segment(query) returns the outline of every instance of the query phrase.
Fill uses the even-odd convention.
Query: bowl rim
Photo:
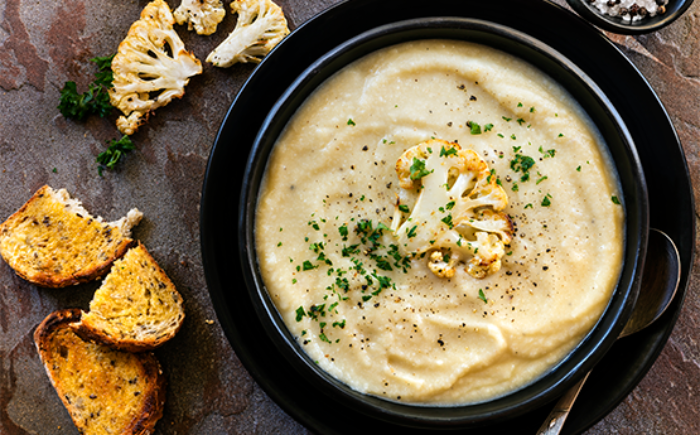
[[[636,35],[648,33],[656,31],[669,25],[678,19],[692,4],[694,0],[669,0],[666,6],[668,10],[662,15],[657,15],[653,17],[642,19],[634,23],[626,22],[620,18],[603,14],[585,0],[566,0],[573,10],[593,24],[605,30],[615,33],[629,35]]]
[[[518,44],[527,44],[542,56],[550,56],[563,68],[585,84],[612,119],[624,144],[628,159],[634,169],[636,182],[624,196],[634,196],[635,214],[640,220],[634,223],[637,237],[636,246],[627,246],[624,270],[629,270],[627,289],[616,303],[613,317],[605,321],[613,305],[613,300],[594,328],[569,356],[549,371],[545,378],[565,366],[571,367],[564,375],[558,375],[555,381],[527,400],[527,406],[508,407],[503,410],[495,410],[489,405],[502,399],[498,398],[482,404],[449,407],[449,409],[466,408],[473,409],[484,408],[465,417],[433,415],[416,417],[414,412],[403,412],[405,407],[415,410],[416,405],[400,404],[398,412],[394,403],[375,398],[383,404],[392,403],[391,410],[377,409],[376,403],[367,404],[368,395],[352,392],[340,398],[343,403],[382,419],[413,425],[434,425],[477,424],[505,416],[516,416],[540,406],[560,394],[593,366],[612,345],[629,315],[636,299],[645,252],[649,213],[647,193],[643,170],[631,136],[622,119],[607,98],[585,73],[561,54],[538,40],[512,28],[484,20],[452,17],[435,17],[400,21],[371,29],[337,46],[308,67],[279,98],[265,119],[257,135],[247,163],[239,206],[239,251],[246,284],[254,299],[263,303],[254,304],[256,311],[268,333],[277,346],[282,349],[289,363],[304,376],[311,376],[317,387],[325,391],[334,390],[339,382],[313,364],[287,330],[266,293],[257,267],[255,250],[249,244],[253,237],[251,212],[257,204],[257,189],[267,164],[260,164],[260,155],[264,152],[265,162],[272,146],[270,137],[276,137],[276,133],[270,134],[270,125],[299,90],[310,86],[314,88],[331,73],[319,74],[326,68],[353,48],[378,38],[387,38],[403,32],[419,31],[432,32],[454,27],[461,30],[492,32],[502,38],[514,38]],[[587,347],[583,360],[572,364],[569,360]],[[591,345],[592,335],[602,335],[604,339]],[[515,392],[526,390],[543,381],[540,379]],[[276,315],[278,321],[269,323]],[[443,410],[447,407],[428,407]],[[268,146],[260,146],[267,141]]]

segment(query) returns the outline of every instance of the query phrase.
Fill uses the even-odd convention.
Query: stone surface
[[[201,187],[209,151],[227,109],[254,66],[240,65],[224,70],[205,66],[204,75],[193,78],[184,98],[157,112],[148,125],[132,137],[137,147],[116,170],[98,177],[95,156],[106,147],[105,142],[118,136],[113,124],[116,115],[79,122],[63,119],[56,107],[64,81],[75,80],[82,91],[96,71],[89,58],[112,54],[147,1],[69,0],[54,2],[31,0],[0,0],[0,220],[4,220],[43,184],[64,187],[94,213],[113,221],[135,205],[145,213],[145,220],[134,230],[174,281],[184,297],[188,320],[178,336],[156,352],[169,379],[167,407],[157,429],[161,434],[304,434],[309,432],[278,408],[265,394],[237,360],[218,323],[206,289],[199,246],[199,204]],[[0,435],[77,433],[43,371],[31,339],[34,328],[52,310],[70,307],[87,308],[96,283],[60,290],[40,289],[16,277],[7,265],[0,260]],[[700,390],[700,276],[696,266],[681,317],[665,349],[645,379],[610,415],[589,430],[587,434],[700,434],[700,418],[697,395]],[[696,203],[700,204],[700,80],[700,2],[675,23],[657,33],[635,37],[608,35],[643,72],[667,108],[683,143],[695,188]],[[229,13],[214,36],[202,37],[177,28],[188,48],[201,60],[234,26],[235,20]],[[279,0],[293,28],[339,0]],[[169,0],[172,8],[180,1]]]

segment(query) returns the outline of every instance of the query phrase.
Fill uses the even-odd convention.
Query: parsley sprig
[[[118,140],[112,139],[106,143],[108,143],[108,149],[98,155],[96,160],[99,165],[98,170],[99,175],[102,176],[102,172],[105,167],[110,170],[114,169],[115,165],[119,162],[123,155],[136,148],[135,147],[129,136],[125,136]]]
[[[77,86],[75,82],[71,81],[66,82],[63,88],[60,92],[60,98],[58,108],[64,117],[78,120],[82,120],[89,115],[94,114],[104,117],[110,113],[112,108],[108,91],[112,86],[113,77],[111,66],[114,55],[102,57],[96,57],[90,60],[98,65],[98,71],[95,75],[95,80],[88,86],[88,90],[80,95],[77,90]]]

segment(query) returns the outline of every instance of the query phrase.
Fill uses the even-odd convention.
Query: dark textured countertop
[[[146,216],[134,232],[174,281],[184,298],[188,318],[180,334],[156,352],[169,380],[165,413],[157,428],[157,434],[302,434],[308,432],[275,405],[245,371],[226,339],[216,317],[205,283],[199,240],[199,205],[206,161],[223,116],[255,65],[239,65],[224,70],[204,64],[204,73],[192,80],[183,98],[160,110],[133,138],[136,148],[117,168],[99,177],[95,158],[118,133],[114,126],[116,112],[108,118],[91,117],[82,123],[66,120],[56,108],[60,91],[65,81],[76,81],[82,90],[92,79],[96,68],[88,59],[113,53],[147,1],[76,0],[50,1],[0,0],[0,222],[6,219],[41,186],[65,187],[92,212],[112,221],[124,215],[131,207],[138,207]],[[5,263],[0,260],[0,435],[78,433],[47,379],[31,338],[35,327],[47,315],[58,308],[87,308],[97,283],[58,290],[39,288],[19,279]],[[696,266],[678,323],[660,357],[638,387],[607,417],[589,430],[587,434],[700,434],[700,410],[696,396],[700,390],[700,273]],[[698,205],[700,180],[700,3],[696,3],[682,18],[659,32],[637,37],[608,35],[648,79],[669,112],[685,149]],[[235,25],[235,18],[228,13],[216,34],[206,38],[176,27],[186,45],[201,61]],[[293,29],[339,0],[279,0]],[[169,0],[170,7],[177,7],[180,0]]]

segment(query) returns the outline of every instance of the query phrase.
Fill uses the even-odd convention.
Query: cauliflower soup
[[[602,315],[617,284],[623,257],[624,214],[617,177],[601,137],[584,112],[560,85],[524,61],[489,47],[459,41],[433,40],[400,44],[366,55],[332,76],[309,97],[286,126],[271,154],[257,206],[255,229],[256,249],[265,286],[286,324],[303,349],[323,370],[358,391],[406,404],[457,405],[489,400],[519,389],[546,373],[576,347]]]

